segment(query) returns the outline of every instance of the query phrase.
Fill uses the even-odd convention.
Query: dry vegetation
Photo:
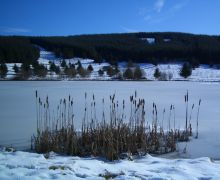
[[[165,110],[163,112],[163,119],[159,121],[158,118],[158,112],[156,104],[153,102],[152,119],[152,124],[148,123],[145,117],[145,100],[137,98],[137,91],[134,95],[130,96],[130,105],[125,104],[125,100],[120,104],[116,99],[114,94],[109,97],[110,105],[110,116],[105,116],[105,99],[102,100],[103,112],[101,117],[96,117],[96,100],[94,94],[91,102],[88,102],[87,94],[85,92],[85,100],[84,117],[82,121],[81,131],[75,129],[74,122],[75,122],[73,110],[74,110],[73,99],[70,95],[67,99],[61,99],[55,111],[51,114],[48,96],[44,103],[36,90],[37,131],[37,133],[33,138],[33,142],[32,147],[39,153],[47,153],[51,151],[58,153],[79,156],[99,156],[107,158],[109,160],[113,160],[121,158],[131,158],[135,154],[142,155],[148,153],[155,153],[159,154],[171,152],[176,150],[176,143],[179,141],[188,141],[190,136],[192,135],[191,118],[191,113],[189,119],[188,106],[188,91],[185,96],[186,110],[186,125],[184,130],[176,129],[175,110],[174,105],[171,105],[169,109],[168,129],[163,127],[164,122]],[[130,108],[130,114],[125,114],[125,109]],[[197,118],[199,115],[200,99],[199,104]],[[173,118],[172,121],[175,124],[171,124],[171,116]],[[194,105],[191,110],[192,113]]]

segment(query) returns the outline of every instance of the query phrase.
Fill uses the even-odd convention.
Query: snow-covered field
[[[10,152],[0,151],[0,179],[23,179],[64,179],[104,179],[104,177],[111,177],[117,179],[152,179],[156,180],[169,179],[182,180],[180,179],[195,180],[220,179],[220,162],[214,162],[210,160],[211,159],[206,157],[195,159],[166,159],[154,157],[147,155],[141,158],[134,159],[133,161],[123,160],[112,162],[108,162],[101,159],[93,158],[92,157],[86,158],[59,156],[53,153],[51,153],[48,159],[45,159],[44,155],[25,152]]]
[[[158,67],[160,71],[165,73],[169,76],[170,75],[171,76],[166,78],[169,80],[174,80],[172,81],[179,80],[198,81],[205,82],[219,82],[220,80],[220,69],[215,68],[211,68],[207,65],[201,65],[197,68],[192,71],[192,75],[189,78],[185,79],[179,75],[179,72],[182,66],[182,64],[181,63],[171,64],[158,64],[158,66],[154,66],[153,64],[145,63],[140,63],[139,65],[143,71],[144,73],[144,77],[148,80],[155,80],[154,75],[155,68]],[[81,61],[83,68],[87,68],[90,63],[93,66],[94,70],[88,77],[82,78],[78,76],[75,77],[77,78],[72,79],[68,79],[63,77],[60,79],[66,80],[82,79],[91,80],[110,80],[113,78],[108,76],[105,71],[104,76],[99,76],[98,71],[100,69],[101,69],[106,66],[109,66],[109,63],[94,63],[94,60],[90,59],[74,58],[70,59],[65,59],[66,63],[68,64],[70,63],[75,64],[79,61]],[[55,63],[55,64],[60,66],[61,59],[60,58],[56,58],[54,54],[41,48],[40,49],[40,58],[38,59],[39,63],[44,64],[49,70],[49,63],[50,61]],[[7,79],[11,79],[14,75],[15,74],[12,68],[14,64],[8,63],[10,64],[7,64],[9,71],[7,77]],[[49,73],[45,79],[49,79],[53,80],[59,78],[61,78],[53,73]],[[126,66],[126,62],[120,62],[119,64],[119,68],[122,74],[124,71]],[[29,79],[37,79],[33,77]],[[20,66],[20,64],[17,65]]]

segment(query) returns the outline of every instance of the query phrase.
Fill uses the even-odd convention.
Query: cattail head
[[[199,101],[199,107],[201,103],[201,98]]]
[[[194,103],[192,106],[192,110],[194,107]]]
[[[36,99],[38,97],[38,93],[36,89],[35,93]]]

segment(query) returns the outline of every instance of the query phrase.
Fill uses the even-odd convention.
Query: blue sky
[[[110,33],[139,32],[165,31],[186,32],[198,34],[213,34],[220,35],[220,0],[0,0],[0,35],[73,35],[77,34]]]

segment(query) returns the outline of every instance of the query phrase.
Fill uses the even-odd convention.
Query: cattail
[[[197,113],[197,117],[196,130],[196,138],[198,138],[198,126],[199,114],[200,108],[201,100],[200,98],[199,103]]]

